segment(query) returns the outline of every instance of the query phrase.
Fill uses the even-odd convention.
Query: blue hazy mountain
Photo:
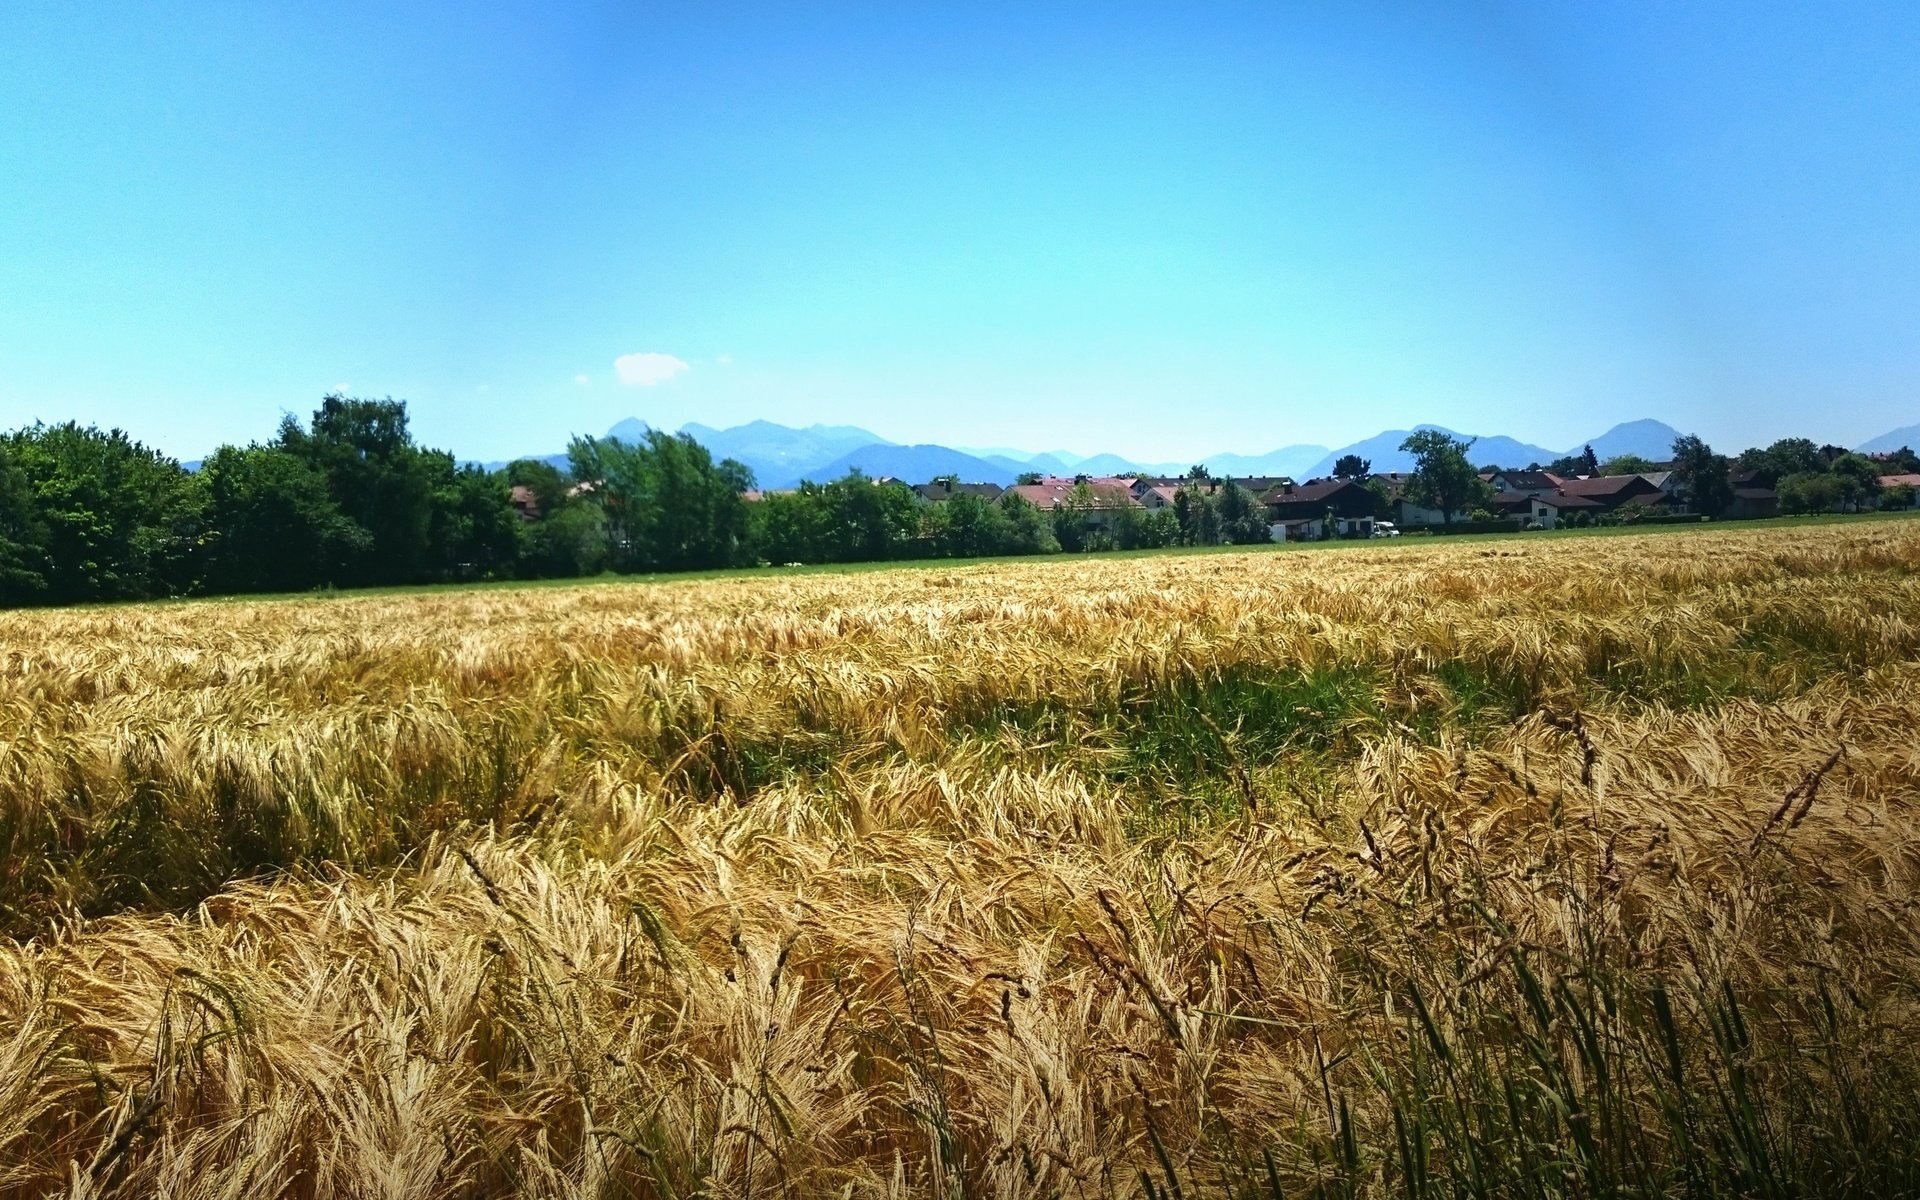
[[[962,452],[1006,468],[1016,473],[1039,472],[1044,474],[1061,476],[1073,473],[1082,460],[1081,456],[1056,452],[1046,452],[1035,454],[1016,451],[985,451],[962,449]]]
[[[1411,454],[1400,449],[1400,445],[1414,430],[1389,430],[1344,447],[1330,451],[1303,473],[1302,477],[1311,478],[1329,475],[1340,457],[1353,453],[1370,462],[1372,472],[1404,472],[1414,469],[1415,461]],[[1416,430],[1434,430],[1472,442],[1466,456],[1476,465],[1524,466],[1533,462],[1545,463],[1560,456],[1560,452],[1525,443],[1503,436],[1464,435],[1440,426],[1422,424]]]
[[[943,475],[956,475],[961,482],[978,482],[1010,485],[1028,467],[1016,469],[942,446],[929,444],[906,446],[889,443],[875,443],[856,449],[826,463],[782,476],[757,476],[765,489],[794,487],[804,479],[823,484],[837,479],[856,469],[872,477],[890,476],[912,484],[924,483]]]
[[[1681,436],[1680,431],[1658,420],[1643,419],[1617,425],[1600,435],[1563,453],[1578,454],[1587,445],[1591,445],[1597,458],[1602,461],[1625,454],[1633,454],[1657,463],[1672,458],[1672,443]],[[1502,466],[1525,467],[1526,463],[1506,464]]]
[[[1521,468],[1537,462],[1543,465],[1566,455],[1578,454],[1590,443],[1601,461],[1628,452],[1657,462],[1668,458],[1679,431],[1657,420],[1642,419],[1617,425],[1599,435],[1564,450],[1554,450],[1498,435],[1485,436],[1463,435],[1436,425],[1417,425],[1418,430],[1435,430],[1473,442],[1466,455],[1474,464]],[[1415,466],[1412,455],[1398,448],[1412,430],[1391,430],[1327,453],[1297,477],[1308,478],[1329,475],[1338,458],[1352,453],[1370,461],[1373,472],[1406,472]]]
[[[697,423],[688,423],[680,429],[707,448],[715,459],[733,458],[750,468],[762,487],[778,487],[803,477],[828,478],[817,473],[847,454],[865,447],[893,445],[885,439],[858,427],[815,424],[801,429],[763,420],[758,420],[721,430]]]
[[[733,458],[749,466],[761,488],[791,488],[803,478],[825,483],[856,467],[869,475],[891,476],[915,483],[954,473],[964,481],[1008,484],[1027,471],[1053,475],[1179,475],[1193,462],[1147,462],[1107,453],[1086,457],[1067,451],[1030,452],[1004,447],[987,450],[966,450],[931,444],[900,446],[859,427],[816,425],[799,428],[760,419],[723,430],[692,422],[681,428],[719,458]],[[1409,430],[1390,430],[1337,449],[1301,443],[1258,454],[1223,452],[1197,459],[1217,475],[1287,475],[1301,480],[1327,475],[1338,458],[1350,452],[1370,461],[1374,472],[1411,470],[1413,458],[1398,448]],[[1475,464],[1521,467],[1576,453],[1590,443],[1601,460],[1629,452],[1658,462],[1668,457],[1678,431],[1658,420],[1644,419],[1619,424],[1566,450],[1554,450],[1499,435],[1473,437],[1469,457]],[[1920,444],[1920,425],[1892,431],[1861,446],[1868,451]],[[644,437],[650,426],[631,416],[615,424],[606,436],[634,442]],[[567,457],[562,453],[537,456],[564,469]],[[1435,425],[1420,425],[1459,437],[1470,437]]]
[[[1864,442],[1855,448],[1860,452],[1869,454],[1892,452],[1903,447],[1912,448],[1920,448],[1920,424],[1893,430]]]
[[[1210,456],[1203,460],[1210,472],[1217,477],[1240,476],[1287,476],[1305,479],[1305,473],[1328,453],[1328,448],[1320,445],[1300,444],[1283,447],[1263,454],[1222,453]]]
[[[1066,450],[1035,452],[1007,447],[978,448],[974,447],[955,447],[961,452],[987,461],[1006,465],[1020,472],[1036,471],[1053,475],[1066,475],[1077,470],[1086,457]]]

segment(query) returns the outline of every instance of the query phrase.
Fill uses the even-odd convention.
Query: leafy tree
[[[1719,516],[1732,504],[1733,496],[1727,461],[1696,435],[1682,435],[1672,444],[1679,494],[1695,512],[1707,516]]]
[[[1191,465],[1186,474],[1185,478],[1191,481],[1200,482],[1210,481],[1212,477],[1209,468],[1203,463]]]
[[[307,463],[326,478],[329,492],[340,512],[369,535],[370,540],[342,582],[384,584],[417,582],[433,578],[441,562],[433,544],[435,491],[452,468],[452,456],[421,450],[412,440],[404,401],[360,399],[332,393],[325,396],[305,430],[292,415],[283,420],[276,447]]]
[[[13,553],[27,555],[14,569],[40,575],[47,587],[38,596],[53,603],[148,598],[184,593],[195,584],[205,496],[199,482],[174,461],[114,430],[105,432],[70,422],[56,426],[36,425],[7,435],[0,445],[18,473],[10,487],[24,486],[30,501],[25,515],[17,498],[11,502],[9,541],[25,537]],[[31,582],[23,574],[16,582],[31,590]],[[29,549],[37,541],[42,549],[38,556]]]
[[[1377,520],[1392,520],[1395,510],[1395,500],[1386,481],[1378,478],[1371,478],[1364,485],[1371,501],[1371,515]]]
[[[1555,459],[1544,468],[1548,472],[1565,477],[1591,477],[1602,473],[1601,465],[1591,445],[1587,444],[1580,453],[1560,457]]]
[[[484,578],[512,575],[518,555],[520,519],[512,506],[506,472],[492,473],[474,465],[455,469],[451,457],[434,452],[430,461],[438,477],[433,495],[430,539],[438,558],[435,575],[445,578]]]
[[[1913,507],[1916,490],[1911,484],[1897,484],[1883,489],[1880,499],[1881,507],[1889,509],[1905,509]]]
[[[0,443],[0,605],[11,606],[35,602],[45,593],[47,564],[45,555],[46,529],[35,507],[32,485],[5,443]]]
[[[638,444],[615,439],[575,438],[568,448],[570,468],[590,501],[600,507],[608,530],[610,560],[617,570],[668,571],[721,567],[747,560],[748,551],[748,516],[743,493],[752,487],[752,474],[742,464],[730,459],[714,463],[709,452],[690,436],[649,429]]]
[[[1878,460],[1884,474],[1894,475],[1899,474],[1920,474],[1920,455],[1908,447],[1903,446],[1898,449],[1883,456]]]
[[[1656,464],[1641,456],[1629,453],[1624,453],[1613,457],[1598,466],[1596,474],[1607,476],[1646,474],[1657,470]]]
[[[199,475],[207,491],[209,538],[206,585],[215,591],[294,591],[344,580],[372,545],[371,535],[341,512],[329,490],[327,476],[307,461],[277,447],[222,447],[204,461]]]
[[[1365,478],[1371,473],[1371,461],[1356,454],[1349,453],[1338,458],[1333,469],[1334,478],[1353,480]]]
[[[1219,515],[1206,492],[1189,476],[1189,481],[1177,490],[1171,507],[1179,530],[1181,544],[1196,546],[1216,545],[1221,541],[1221,529]]]
[[[540,520],[520,523],[518,533],[520,544],[517,573],[527,577],[577,577],[597,574],[606,568],[609,550],[605,518],[599,506],[589,503],[568,503],[555,510],[543,509]]]
[[[1788,513],[1802,514],[1832,511],[1840,506],[1840,489],[1834,476],[1825,472],[1798,472],[1780,479],[1776,485],[1781,510]]]
[[[1214,505],[1218,518],[1222,537],[1229,543],[1237,545],[1266,543],[1271,541],[1271,529],[1265,511],[1252,494],[1235,483],[1228,481],[1219,489],[1214,498]]]
[[[1037,471],[1027,471],[1019,474],[1016,478],[1016,486],[1028,486],[1040,484],[1044,477],[1042,473]]]
[[[539,459],[520,459],[508,464],[505,469],[506,481],[509,487],[526,487],[531,491],[542,518],[549,517],[568,505],[572,499],[569,494],[570,482],[565,472],[549,462]]]
[[[1472,443],[1451,436],[1439,430],[1420,430],[1409,435],[1401,444],[1400,449],[1413,455],[1416,465],[1407,482],[1407,495],[1416,505],[1441,511],[1443,523],[1450,524],[1455,513],[1487,503],[1492,491],[1471,465],[1466,452]]]
[[[1051,510],[1050,516],[1054,535],[1061,549],[1071,553],[1099,547],[1091,543],[1087,511],[1095,507],[1096,499],[1087,476],[1081,474],[1065,498]]]
[[[1121,549],[1134,549],[1155,548],[1179,544],[1179,526],[1170,508],[1147,510],[1136,506],[1115,510],[1112,534],[1116,546]]]
[[[896,481],[877,482],[856,470],[822,489],[826,504],[825,549],[832,562],[881,561],[909,556],[919,528],[919,500],[909,487]]]
[[[1850,452],[1841,454],[1832,460],[1828,470],[1835,482],[1839,501],[1844,508],[1854,511],[1870,506],[1878,500],[1881,490],[1878,478],[1882,472],[1880,465],[1862,455]]]
[[[822,486],[807,481],[794,491],[767,494],[749,507],[751,543],[760,558],[775,564],[824,562],[828,557],[825,550],[827,510]]]
[[[936,554],[947,557],[981,557],[1006,553],[1012,541],[1012,528],[1004,510],[974,494],[959,491],[946,501],[932,506],[927,518],[928,531]]]
[[[510,463],[504,471],[507,487],[524,487],[531,490],[537,519],[513,521],[518,542],[515,573],[528,578],[573,577],[596,574],[606,568],[609,550],[605,517],[599,506],[574,491],[568,475],[546,460],[523,459]]]
[[[1020,555],[1057,553],[1061,548],[1053,533],[1047,514],[1030,501],[1013,492],[1002,496],[998,502],[1007,518],[1011,536],[1008,553]]]
[[[1828,462],[1814,442],[1804,438],[1786,438],[1777,441],[1764,449],[1754,448],[1743,452],[1737,461],[1740,470],[1751,471],[1769,483],[1776,483],[1791,475],[1824,472]]]

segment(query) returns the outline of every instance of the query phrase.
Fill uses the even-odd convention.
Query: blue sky
[[[27,1],[0,8],[0,427],[41,419],[117,425],[180,457],[260,437],[331,388],[407,398],[422,440],[483,460],[549,449],[620,419],[858,423],[894,440],[1112,451],[1152,460],[1354,438],[1423,420],[1560,447],[1629,418],[1654,415],[1732,449],[1795,432],[1850,443],[1920,418],[1920,4],[1561,4],[933,5],[54,5]]]

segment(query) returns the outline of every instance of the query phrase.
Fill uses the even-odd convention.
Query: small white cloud
[[[575,383],[582,386],[588,386],[591,382],[590,376],[584,373],[575,375],[574,380]]]
[[[733,361],[733,357],[729,354],[719,354],[715,360],[716,364],[723,366],[731,365]]]
[[[689,364],[673,355],[655,352],[625,354],[614,361],[615,371],[622,382],[631,386],[648,387],[656,386],[689,369]]]

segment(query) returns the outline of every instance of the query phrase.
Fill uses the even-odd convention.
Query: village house
[[[1612,512],[1635,506],[1647,507],[1664,504],[1668,498],[1660,487],[1643,475],[1628,475],[1583,477],[1563,480],[1559,492],[1565,496],[1579,497],[1592,501],[1603,511]]]
[[[1138,503],[1149,510],[1171,507],[1178,492],[1183,488],[1191,487],[1208,497],[1215,497],[1220,489],[1230,483],[1240,487],[1256,499],[1278,486],[1293,482],[1290,478],[1282,476],[1209,477],[1195,480],[1186,477],[1142,476],[1132,481],[1130,489]]]
[[[1907,503],[1903,506],[1897,506],[1883,500],[1881,508],[1903,507],[1920,509],[1920,473],[1906,473],[1881,476],[1877,478],[1883,494],[1892,489],[1904,488],[1909,490]]]
[[[913,486],[912,490],[922,499],[932,502],[941,502],[952,499],[955,495],[970,495],[990,503],[998,499],[1005,489],[995,483],[961,483],[951,476],[944,476],[927,483]]]
[[[1132,492],[1131,478],[1082,476],[1073,478],[1045,477],[1034,483],[1018,484],[1006,489],[1002,494],[1017,496],[1046,511],[1064,508],[1075,508],[1082,513],[1088,530],[1112,530],[1119,511],[1143,507]]]
[[[1498,496],[1536,497],[1553,495],[1561,490],[1562,477],[1543,470],[1499,470],[1482,475],[1482,479],[1490,485]]]
[[[510,488],[510,503],[519,519],[524,522],[531,522],[539,520],[541,511],[537,495],[532,487],[524,485],[516,485]]]
[[[1392,504],[1393,520],[1402,527],[1446,524],[1449,515],[1440,510],[1419,505],[1408,498],[1406,493],[1412,478],[1411,473],[1388,472],[1371,475],[1369,481],[1378,483]],[[1451,514],[1451,520],[1456,522],[1468,520],[1468,513],[1457,511]]]
[[[1774,478],[1759,471],[1748,470],[1735,473],[1731,476],[1732,501],[1724,516],[1733,519],[1755,519],[1779,516],[1779,500]]]
[[[1267,510],[1272,535],[1276,541],[1313,540],[1334,537],[1370,537],[1374,527],[1375,497],[1364,485],[1352,480],[1332,479],[1299,484],[1286,481],[1268,490],[1259,500]]]

